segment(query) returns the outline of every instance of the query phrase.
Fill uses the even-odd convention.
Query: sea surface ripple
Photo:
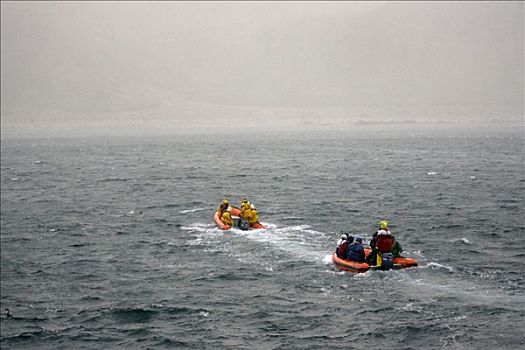
[[[524,240],[525,179],[523,135],[517,132],[500,135],[350,137],[344,133],[253,135],[228,138],[210,135],[197,138],[188,136],[148,138],[20,139],[2,140],[1,177],[1,349],[151,349],[164,348],[199,349],[518,349],[525,345]],[[368,240],[382,218],[388,218],[407,255],[418,259],[419,267],[403,270],[354,274],[337,271],[329,258],[342,231],[362,235]],[[225,196],[235,203],[244,195],[254,202],[267,229],[256,231],[219,231],[212,222],[213,210]]]

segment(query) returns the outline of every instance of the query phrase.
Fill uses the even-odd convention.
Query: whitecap
[[[326,295],[331,294],[331,290],[329,288],[325,287],[321,287],[321,290],[322,294]]]
[[[427,175],[436,175],[439,173],[432,171],[430,172],[428,172]]]
[[[463,237],[462,239],[461,237],[461,242],[465,243],[466,244],[471,244],[469,240],[467,238]]]
[[[206,233],[211,231],[218,232],[222,232],[215,225],[211,224],[210,224],[193,223],[188,226],[182,226],[181,228],[188,231]]]
[[[476,179],[476,176],[471,176],[468,178],[472,179]]]
[[[449,272],[453,272],[455,268],[441,264],[434,262],[429,262],[427,265],[419,267],[422,268],[433,268],[437,267],[438,268],[442,268],[448,270]]]
[[[409,303],[402,307],[402,310],[409,312],[412,312],[421,313],[422,309],[423,310],[422,306],[418,305],[414,305],[413,303]]]
[[[354,273],[352,274],[354,278],[361,279],[370,278],[371,275],[372,277],[372,273],[376,271],[370,270],[367,271],[363,273]]]
[[[209,209],[207,208],[197,208],[193,209],[189,209],[180,211],[180,213],[184,214],[189,213],[191,213],[201,211]]]
[[[323,264],[328,265],[334,264],[333,263],[333,255],[331,254],[327,255],[323,258]]]

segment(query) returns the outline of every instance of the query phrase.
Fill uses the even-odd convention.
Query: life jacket
[[[349,244],[348,245],[348,241],[344,240],[336,249],[336,255],[340,258],[346,258],[347,249]]]
[[[231,217],[226,217],[223,212],[223,214],[221,218],[222,223],[226,225],[231,225],[229,226],[233,225],[233,219],[232,221]]]
[[[259,220],[259,218],[257,214],[254,210],[251,210],[250,217],[249,216],[248,221],[252,224],[254,224],[258,222]]]
[[[244,207],[246,208],[241,209],[241,214],[240,212],[241,217],[249,221],[251,221],[250,220],[252,216],[252,211],[248,208]]]
[[[391,253],[394,240],[392,236],[388,235],[378,235],[376,241],[376,246],[380,253]]]
[[[347,259],[350,260],[358,262],[364,262],[365,260],[365,256],[364,249],[362,245],[358,243],[354,243],[348,246],[347,255]]]

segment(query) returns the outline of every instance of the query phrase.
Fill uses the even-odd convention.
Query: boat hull
[[[334,252],[333,256],[333,260],[334,264],[338,269],[355,273],[361,273],[366,272],[369,270],[375,270],[382,268],[379,266],[371,266],[364,262],[362,263],[354,261],[344,259],[340,258]],[[413,267],[418,266],[416,259],[412,258],[402,257],[397,257],[393,259],[393,269],[399,269]],[[371,250],[367,248],[365,250],[365,254],[367,257]]]

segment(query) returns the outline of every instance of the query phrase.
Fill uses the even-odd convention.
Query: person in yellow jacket
[[[243,198],[241,203],[240,208],[242,210],[248,208],[250,208],[251,207],[251,203],[245,198]]]
[[[221,222],[226,225],[233,226],[233,221],[231,217],[231,215],[228,211],[224,211],[226,212],[223,212],[221,218]]]
[[[245,204],[241,206],[240,211],[241,211],[240,216],[244,219],[250,221],[251,215],[252,217],[252,212],[250,208],[250,206],[245,203],[242,204]]]
[[[251,223],[249,224],[254,224],[260,221],[259,220],[258,214],[256,209],[249,209],[251,212],[251,214],[249,218],[247,220]]]
[[[230,208],[229,201],[226,199],[224,199],[219,206],[217,210],[218,211],[222,214],[222,213],[226,212],[230,212],[231,210],[231,206]]]

